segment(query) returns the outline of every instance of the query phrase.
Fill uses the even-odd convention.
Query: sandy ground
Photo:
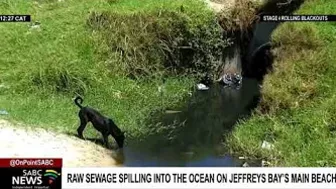
[[[74,136],[70,136],[63,134],[59,134],[40,129],[34,129],[31,127],[24,127],[22,126],[18,127],[9,122],[4,120],[0,120],[0,149],[1,147],[0,157],[28,157],[35,158],[41,157],[52,158],[50,157],[59,158],[63,158],[63,167],[98,167],[119,166],[114,158],[111,158],[117,153],[104,148],[91,142],[82,140]]]

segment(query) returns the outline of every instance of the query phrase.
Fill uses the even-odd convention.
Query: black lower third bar
[[[30,22],[31,20],[31,15],[0,15],[0,22]]]

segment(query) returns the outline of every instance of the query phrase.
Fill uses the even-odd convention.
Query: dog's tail
[[[78,96],[74,99],[74,103],[81,109],[84,107],[81,105],[83,102],[83,98],[79,96]],[[78,102],[79,101],[81,102]]]

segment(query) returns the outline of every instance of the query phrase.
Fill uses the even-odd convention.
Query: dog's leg
[[[109,134],[107,131],[106,133],[102,133],[103,137],[103,141],[105,146],[107,147],[105,148],[109,148],[108,138]]]
[[[78,134],[79,137],[83,139],[84,139],[83,132],[88,122],[87,118],[86,117],[86,116],[81,113],[79,113],[80,123],[80,125],[77,130]]]
[[[111,134],[111,135],[114,139],[117,144],[118,148],[120,148],[118,138],[113,131],[109,133]]]

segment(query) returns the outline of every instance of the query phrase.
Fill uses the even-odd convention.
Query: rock
[[[263,141],[262,146],[261,144],[261,148],[269,150],[273,148],[274,147],[273,144],[270,143],[266,141]]]
[[[200,83],[198,84],[197,85],[197,89],[200,90],[207,90],[210,88],[205,85],[201,83]]]

